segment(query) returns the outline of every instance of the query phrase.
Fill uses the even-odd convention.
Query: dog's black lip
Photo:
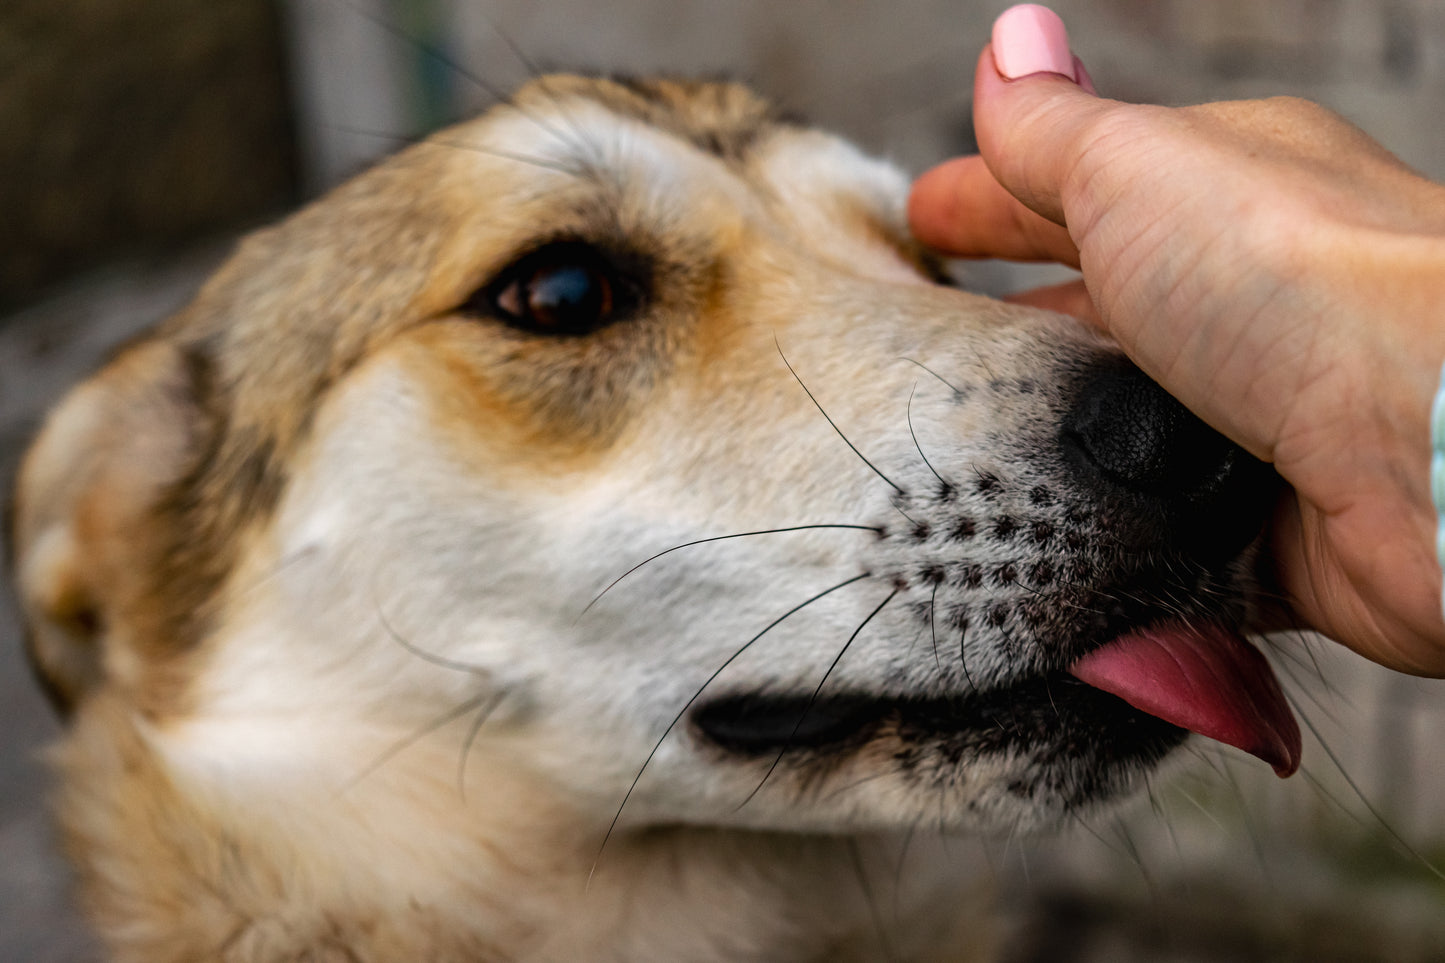
[[[760,755],[795,749],[841,749],[870,739],[886,726],[907,739],[963,739],[981,749],[1036,748],[1048,743],[1066,748],[1077,741],[1098,738],[1105,731],[1127,731],[1140,748],[1159,753],[1183,740],[1184,731],[1061,672],[1052,672],[991,690],[936,697],[843,692],[815,697],[800,694],[753,692],[725,695],[709,701],[693,712],[693,725],[709,742],[738,755]]]

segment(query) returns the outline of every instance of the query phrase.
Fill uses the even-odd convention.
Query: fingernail
[[[1057,74],[1077,83],[1077,77],[1065,27],[1060,17],[1047,7],[1035,4],[1021,4],[1006,10],[994,23],[992,34],[992,49],[995,65],[1001,75],[1011,80],[1042,72]]]
[[[1098,96],[1098,92],[1083,62],[1076,55],[1073,59],[1073,63],[1076,81],[1078,85],[1091,95]]]

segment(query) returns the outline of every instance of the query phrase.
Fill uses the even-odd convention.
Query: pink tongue
[[[1126,635],[1078,660],[1068,671],[1083,682],[1117,696],[1137,708],[1173,724],[1249,752],[1270,764],[1281,778],[1291,775],[1298,767],[1301,755],[1301,733],[1266,659],[1238,633],[1216,625],[1188,626],[1170,623]]]

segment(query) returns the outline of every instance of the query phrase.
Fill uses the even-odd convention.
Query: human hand
[[[1056,261],[1082,268],[1083,283],[1026,294],[1017,299],[1070,312],[1104,328],[1143,370],[1218,430],[1275,467],[1289,485],[1269,533],[1278,583],[1298,620],[1394,669],[1445,676],[1445,637],[1429,478],[1429,413],[1445,354],[1445,189],[1417,175],[1355,127],[1317,105],[1289,99],[1219,103],[1172,109],[1099,99],[1052,12],[1028,5],[1005,12],[977,65],[974,94],[975,124],[982,156],[954,159],[922,175],[914,186],[908,214],[919,239],[951,255]]]

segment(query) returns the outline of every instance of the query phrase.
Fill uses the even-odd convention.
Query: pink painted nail
[[[1047,7],[1035,4],[1021,4],[1006,10],[994,23],[992,34],[992,49],[995,65],[1001,75],[1011,80],[1042,72],[1057,74],[1077,83],[1077,77],[1065,27],[1059,16]]]

